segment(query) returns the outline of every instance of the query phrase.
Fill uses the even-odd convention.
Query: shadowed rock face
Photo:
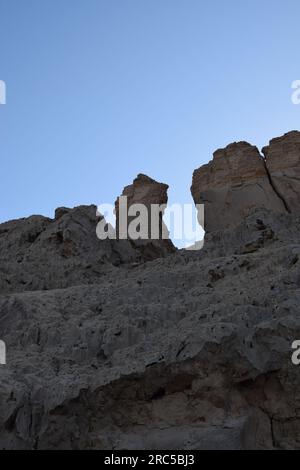
[[[122,193],[122,196],[127,196],[128,200],[128,206],[137,203],[141,203],[149,206],[152,204],[160,204],[158,205],[166,204],[168,200],[167,192],[169,187],[165,184],[158,182],[144,174],[139,174],[135,179],[132,184],[125,187]]]
[[[210,233],[236,226],[245,217],[258,209],[264,208],[271,211],[275,214],[288,212],[300,214],[300,132],[293,131],[271,141],[269,146],[263,148],[263,157],[259,152],[257,148],[245,142],[234,143],[215,152],[212,161],[194,172],[191,190],[195,203],[205,204],[205,217],[206,231]]]
[[[73,209],[59,208],[55,220],[37,216],[0,225],[0,337],[7,345],[7,366],[0,366],[0,449],[300,449],[300,371],[291,361],[293,340],[300,340],[300,219],[290,199],[291,213],[286,210],[283,200],[266,176],[262,159],[255,148],[243,143],[233,145],[215,154],[214,162],[195,172],[193,187],[195,200],[210,196],[207,209],[209,232],[202,252],[181,251],[147,262],[143,250],[125,239],[101,242],[95,237],[96,206],[84,206]],[[146,188],[154,185],[146,178],[144,189],[129,189],[132,199],[148,198]],[[227,196],[226,218],[216,205],[218,191]],[[251,193],[257,202],[253,207]],[[239,194],[242,202],[236,207]],[[216,223],[211,215],[216,211]],[[202,183],[206,185],[202,195]]]
[[[263,148],[263,152],[266,159],[266,164],[273,184],[276,190],[284,200],[289,211],[293,213],[300,213],[300,132],[294,131],[284,135],[284,136],[271,140],[269,146]]]

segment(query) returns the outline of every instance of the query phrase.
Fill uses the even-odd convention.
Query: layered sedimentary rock
[[[205,226],[206,232],[212,232],[236,226],[244,218],[259,208],[265,208],[276,213],[281,213],[285,211],[284,203],[271,185],[265,162],[257,148],[245,142],[232,143],[224,149],[217,150],[214,154],[213,160],[194,172],[191,190],[195,203],[205,205]]]
[[[7,345],[7,366],[0,366],[0,448],[6,449],[300,449],[300,368],[292,363],[293,342],[300,339],[300,216],[287,211],[280,195],[269,192],[259,155],[245,143],[236,158],[236,145],[216,157],[218,168],[224,168],[228,191],[243,196],[244,206],[227,205],[227,214],[234,222],[222,231],[225,221],[217,211],[218,225],[209,235],[201,252],[177,251],[167,257],[144,262],[139,252],[139,263],[111,261],[124,256],[122,242],[136,254],[137,250],[129,240],[115,240],[102,244],[94,238],[96,221],[95,208],[57,209],[55,221],[40,216],[0,225],[0,264],[2,288],[0,295],[0,337]],[[211,188],[207,187],[204,193],[224,187],[214,173],[214,163],[210,174]],[[255,207],[250,207],[248,191],[258,192],[259,184],[262,188]],[[246,154],[257,162],[257,168],[245,164]],[[216,207],[213,199],[208,205],[208,221]],[[103,247],[101,263],[94,253],[97,246]],[[206,166],[200,175],[204,182],[208,181]],[[195,185],[196,199],[200,189]],[[228,201],[237,201],[231,194]]]
[[[97,219],[96,214],[96,206],[81,206],[74,209],[57,209],[55,219],[46,218],[41,216],[34,216],[24,219],[9,222],[0,225],[0,293],[30,290],[45,290],[92,282],[95,278],[99,278],[107,267],[117,265],[124,261],[137,261],[134,251],[129,247],[120,251],[118,247],[107,241],[100,242],[96,236]]]
[[[273,185],[275,189],[284,201],[288,210],[293,213],[300,213],[300,132],[294,131],[284,135],[284,136],[271,140],[269,146],[263,148],[263,152],[265,156],[267,168]]]

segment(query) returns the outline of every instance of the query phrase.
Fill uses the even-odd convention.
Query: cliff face
[[[126,205],[126,211],[133,210],[135,205],[142,204],[147,208],[148,214],[146,218],[147,225],[145,233],[141,233],[142,240],[130,240],[133,246],[140,249],[145,256],[148,254],[148,259],[154,259],[177,251],[168,236],[168,230],[163,221],[164,208],[167,204],[168,200],[168,185],[156,181],[146,175],[140,174],[135,179],[132,184],[125,187],[121,195],[127,198]],[[120,231],[120,199],[118,198],[115,203],[116,225],[117,237],[121,239],[123,235],[130,238],[130,232],[129,228],[132,221],[136,219],[136,216],[141,217],[139,212],[134,216],[127,216],[127,223]],[[161,211],[152,219],[151,205],[163,206]],[[156,228],[157,232],[154,239],[152,239],[151,227]],[[120,233],[123,229],[124,234]]]
[[[47,290],[97,282],[108,273],[119,267],[129,268],[134,265],[173,253],[175,249],[170,240],[147,242],[124,240],[99,240],[96,235],[96,227],[101,218],[96,215],[98,208],[94,205],[90,206],[80,206],[73,209],[63,207],[56,209],[54,219],[38,216],[8,222],[0,225],[0,293],[5,293],[42,290]],[[162,203],[167,202],[167,185],[149,184],[152,180],[148,178],[144,193],[139,187],[140,179],[135,190],[129,198],[129,206],[134,202]],[[155,191],[158,187],[164,188],[161,193]],[[146,181],[144,176],[142,187]],[[127,194],[130,187],[126,187]]]
[[[213,160],[208,164],[203,166],[194,172],[191,190],[195,203],[205,204],[205,211],[206,229],[208,233],[233,227],[240,223],[242,219],[256,210],[264,208],[275,213],[284,213],[290,210],[290,206],[294,208],[299,207],[299,184],[300,132],[291,132],[283,137],[272,141],[269,147],[264,148],[265,159],[260,153],[257,148],[245,142],[234,143],[225,148],[215,152]]]
[[[176,251],[163,258],[164,251],[146,252],[131,240],[98,240],[95,235],[97,220],[95,206],[71,209],[59,208],[54,220],[37,216],[0,225],[0,338],[7,344],[7,366],[0,366],[0,447],[10,449],[273,449],[300,448],[300,371],[291,361],[293,340],[300,339],[300,245],[299,241],[300,219],[298,211],[299,132],[272,141],[264,151],[265,161],[256,148],[246,143],[233,144],[215,153],[214,160],[194,173],[192,190],[195,202],[205,202],[207,231],[204,249],[199,252]],[[165,201],[166,188],[143,176],[125,190],[131,202],[150,201],[149,195],[155,194],[154,201]]]

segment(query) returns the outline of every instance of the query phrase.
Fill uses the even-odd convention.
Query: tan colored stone
[[[278,138],[271,140],[269,146],[265,147],[263,150],[266,160],[266,164],[274,187],[280,196],[284,199],[287,209],[293,213],[300,213],[300,132],[296,131],[292,131]]]
[[[270,183],[263,158],[256,147],[246,142],[239,142],[228,145],[225,149],[216,150],[212,161],[195,170],[191,189],[193,198],[196,204],[205,204],[205,230],[209,232],[226,229],[240,223],[245,217],[258,208],[265,208],[277,212],[281,212],[285,210],[283,202],[274,191]]]

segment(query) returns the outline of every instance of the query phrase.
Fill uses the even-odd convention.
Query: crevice
[[[270,418],[271,435],[272,443],[274,449],[276,449],[276,442],[274,428],[274,419],[272,415]]]
[[[269,182],[273,190],[277,196],[281,201],[283,204],[285,208],[288,213],[291,213],[291,211],[286,201],[276,187],[273,181],[267,166],[266,158],[263,155],[262,158],[266,172]]]
[[[261,406],[259,406],[260,411],[266,416],[270,423],[270,435],[272,443],[273,449],[273,450],[278,449],[275,433],[274,424],[275,419],[273,415],[269,415],[271,414],[265,409]]]

